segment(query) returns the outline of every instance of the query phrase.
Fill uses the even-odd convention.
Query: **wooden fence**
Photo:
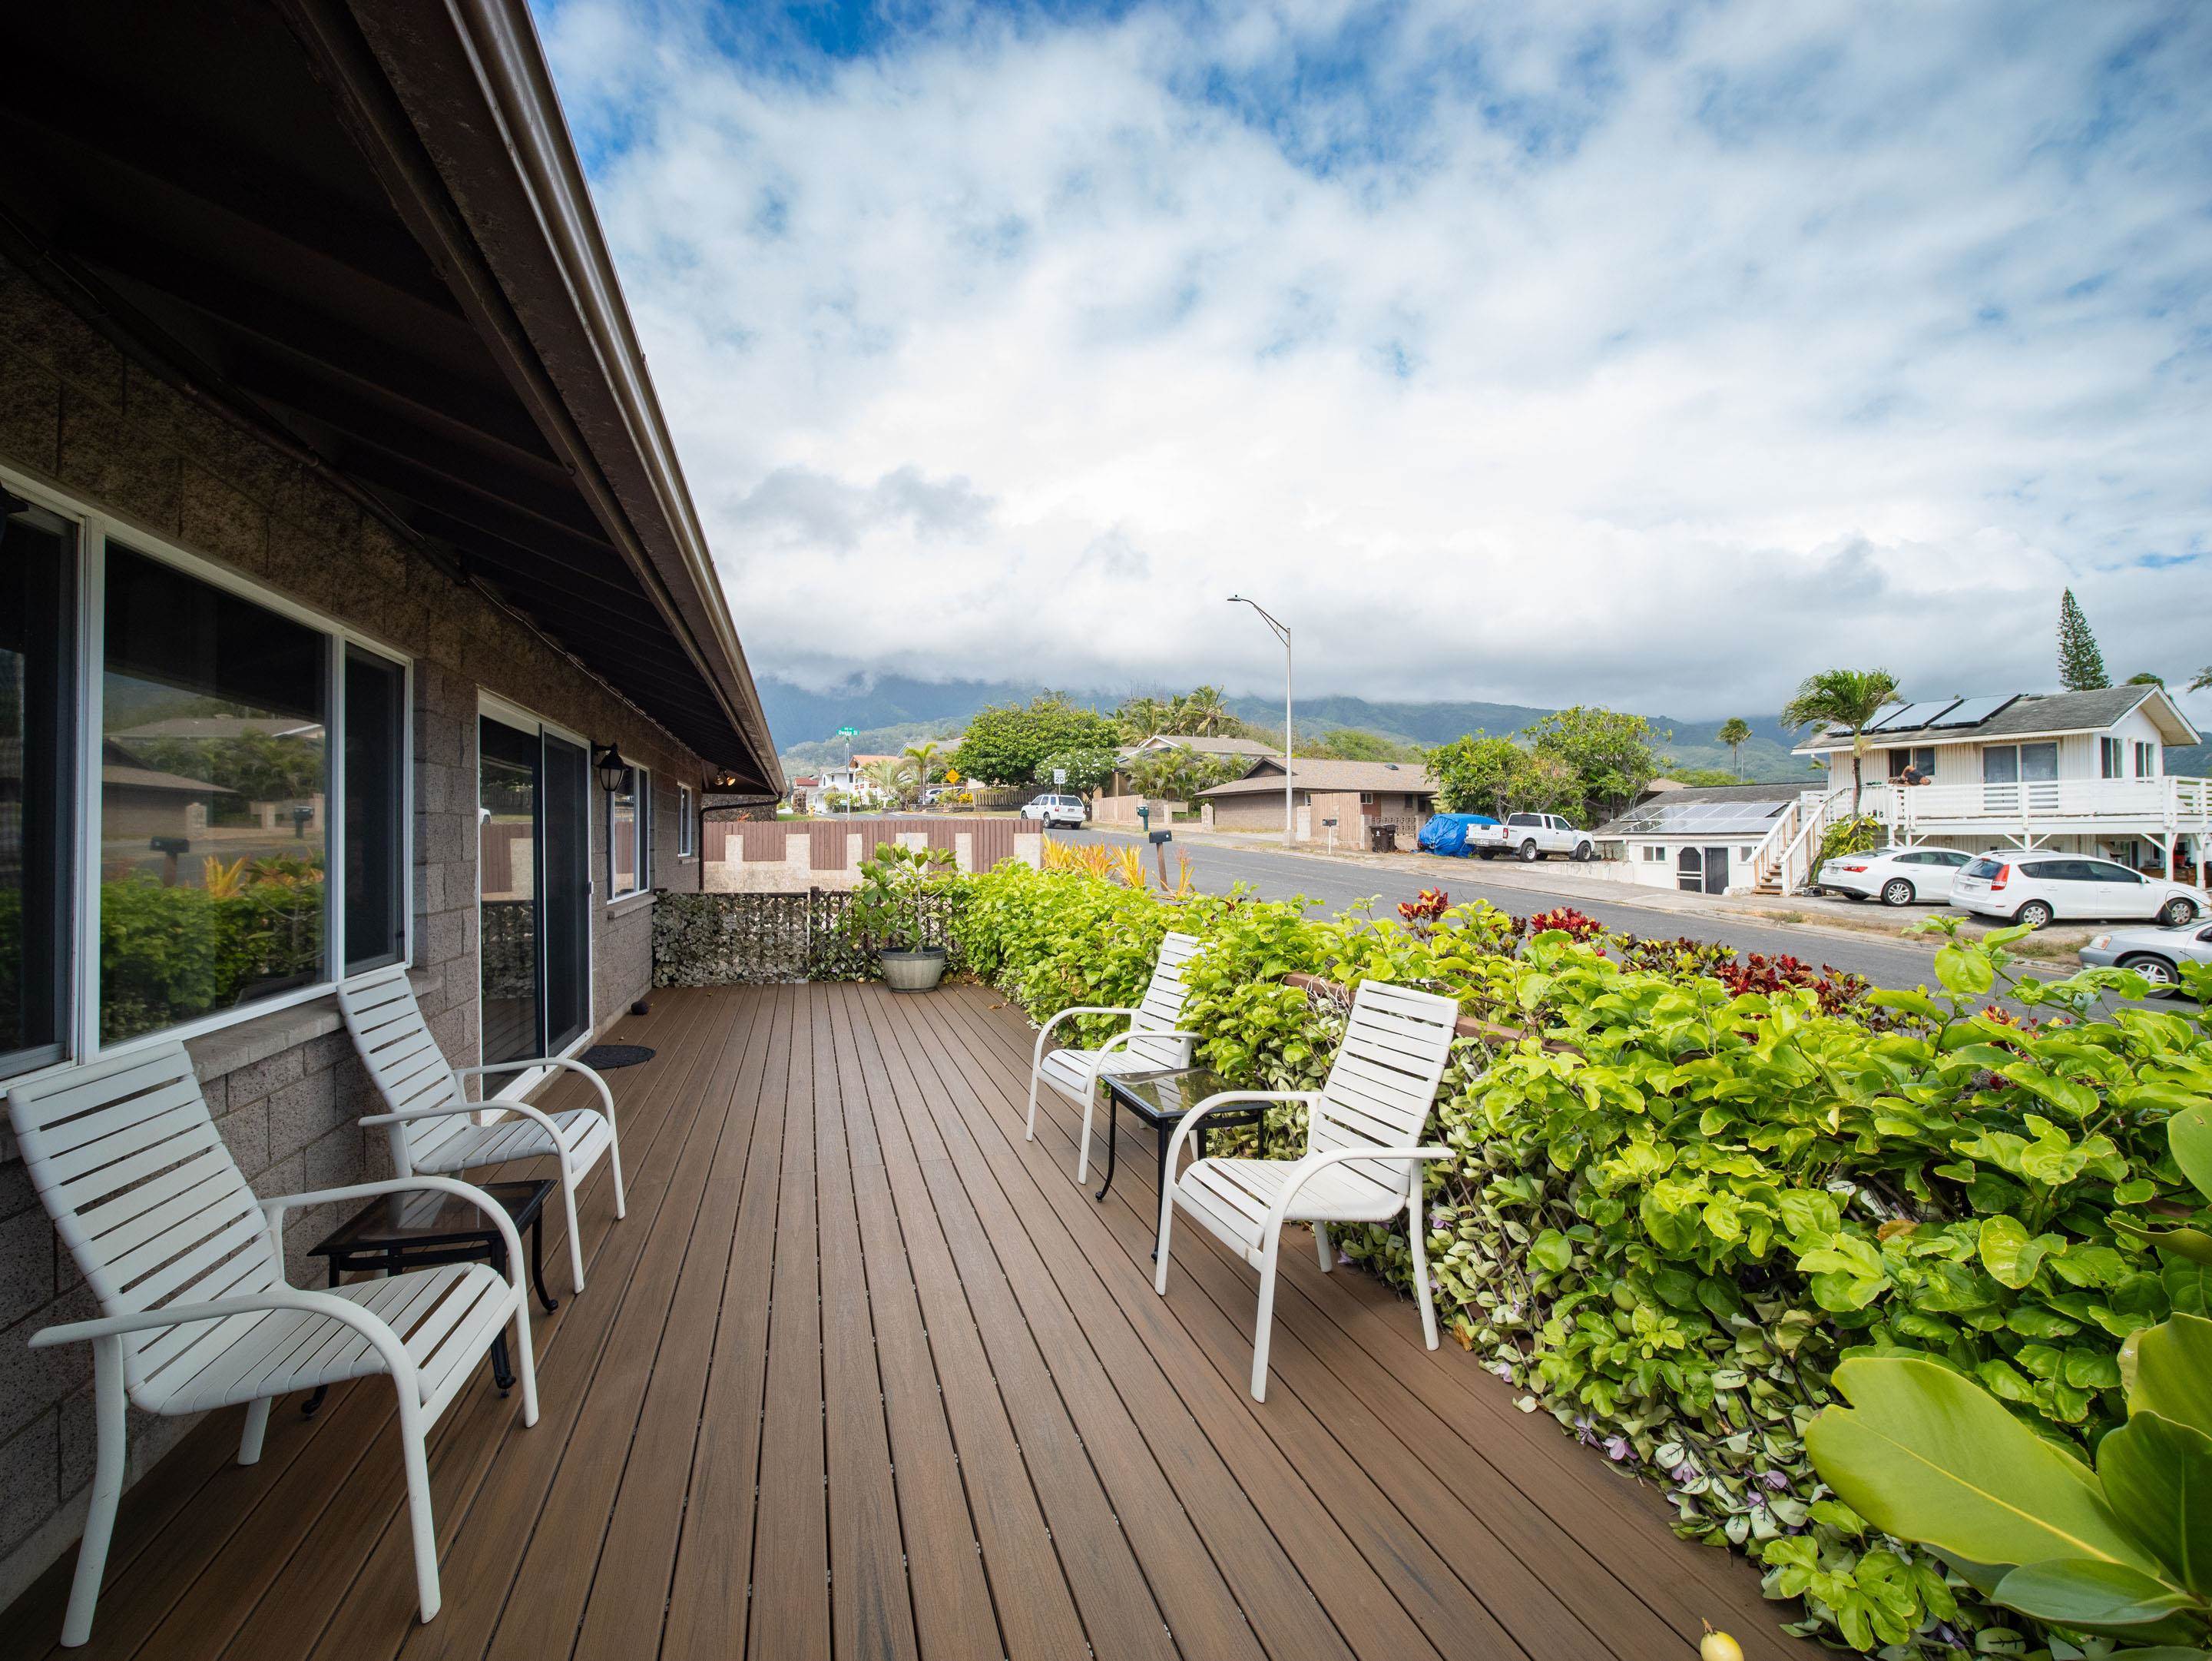
[[[888,818],[825,818],[801,821],[757,822],[710,819],[705,822],[702,851],[708,863],[738,862],[801,867],[823,872],[851,870],[886,842],[920,836],[927,846],[967,856],[963,868],[984,872],[1018,855],[1017,836],[1038,836],[1041,827],[1018,818],[918,815]]]

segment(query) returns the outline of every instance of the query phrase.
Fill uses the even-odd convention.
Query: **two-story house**
[[[1855,746],[1863,782],[1859,810],[1881,818],[1898,843],[1947,846],[1977,851],[1993,847],[2041,848],[2094,854],[2146,869],[2193,868],[2202,882],[2212,837],[2212,781],[2167,771],[2167,751],[2199,745],[2203,737],[2165,689],[2154,684],[2132,684],[2086,691],[1934,698],[1896,704],[1881,714],[1856,741],[1848,730],[1832,727],[1808,738],[1796,751],[1827,768],[1828,786],[1794,818],[1790,836],[1817,844],[1816,819],[1824,824],[1850,811]]]

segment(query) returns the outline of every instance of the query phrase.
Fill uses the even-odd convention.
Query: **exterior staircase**
[[[1801,891],[1811,880],[1825,833],[1832,824],[1849,814],[1851,793],[1848,787],[1827,791],[1806,791],[1781,813],[1753,855],[1751,891],[1787,897]]]

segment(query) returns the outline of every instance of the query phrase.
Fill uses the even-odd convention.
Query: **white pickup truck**
[[[1522,812],[1510,814],[1503,824],[1469,826],[1467,835],[1467,847],[1486,860],[1507,854],[1530,863],[1551,854],[1559,854],[1577,861],[1588,861],[1595,856],[1592,837],[1558,814]]]

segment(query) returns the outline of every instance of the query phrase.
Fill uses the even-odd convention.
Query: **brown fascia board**
[[[283,0],[367,155],[617,549],[720,703],[766,784],[781,790],[783,778],[767,722],[650,380],[538,41],[521,0],[452,0],[445,6],[406,0]]]

